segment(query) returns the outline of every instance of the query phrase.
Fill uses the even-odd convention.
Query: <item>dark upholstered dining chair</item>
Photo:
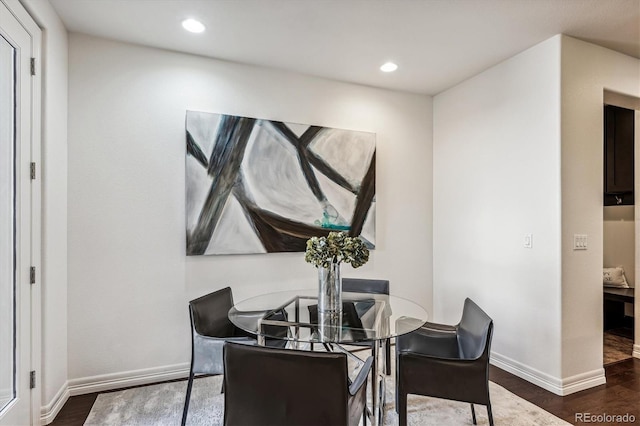
[[[191,324],[191,345],[192,353],[190,370],[182,419],[182,426],[186,423],[194,376],[204,374],[209,375],[222,374],[224,369],[223,362],[223,347],[226,341],[232,341],[251,345],[256,344],[256,338],[240,329],[228,320],[228,313],[233,304],[233,298],[231,288],[227,287],[200,297],[189,302],[189,309]],[[270,346],[282,346],[287,342],[283,340],[272,339],[266,342]],[[280,312],[270,317],[276,320]]]
[[[353,382],[349,385],[346,354],[335,352],[317,352],[244,345],[233,343],[227,343],[224,348],[224,381],[225,393],[224,426],[277,425],[281,426],[296,425],[358,425],[360,418],[366,419],[366,394],[367,378],[374,358],[369,357]]]
[[[342,291],[347,292],[381,294],[389,295],[389,280],[374,279],[342,278]],[[391,343],[390,339],[385,339],[383,343],[385,352],[385,373],[390,376],[391,373]],[[363,346],[372,346],[372,342],[360,342],[351,344],[348,345]]]
[[[493,320],[468,297],[464,303],[461,321],[455,326],[427,323],[415,331],[396,338],[396,409],[399,415],[399,426],[407,425],[407,394],[414,394],[471,403],[473,425],[477,425],[474,404],[486,405],[488,414],[489,424],[493,426],[493,420],[489,392],[489,360],[493,326]]]

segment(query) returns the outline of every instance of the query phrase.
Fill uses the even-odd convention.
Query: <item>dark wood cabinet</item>
[[[634,111],[629,109],[610,105],[604,105],[604,205],[608,206],[615,205],[634,205]]]

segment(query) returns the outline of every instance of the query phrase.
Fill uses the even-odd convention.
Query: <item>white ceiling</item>
[[[378,87],[434,95],[560,32],[640,59],[640,0],[50,0],[69,31],[244,63],[265,66]],[[184,31],[179,23],[188,16],[199,19],[208,27],[204,34],[192,34]],[[400,66],[395,73],[386,74],[379,71],[379,66],[390,59]]]

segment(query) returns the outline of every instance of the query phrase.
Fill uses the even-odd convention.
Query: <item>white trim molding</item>
[[[46,405],[42,407],[40,411],[40,424],[47,425],[53,421],[69,398],[70,394],[68,386],[68,382],[65,382],[58,391],[52,400]]]
[[[565,396],[583,390],[598,386],[606,383],[605,372],[604,368],[597,369],[592,371],[561,379],[554,377],[498,353],[492,352],[490,360],[491,364],[532,383],[559,396]]]
[[[69,380],[69,387],[70,395],[73,396],[116,389],[149,384],[170,380],[187,378],[189,373],[189,363],[178,364],[152,368],[128,371]]]
[[[640,345],[638,344],[634,344],[633,349],[633,354],[632,352],[633,357],[638,358],[640,358]]]
[[[557,395],[562,395],[562,385],[561,380],[500,354],[491,351],[490,359],[490,363],[501,369],[517,376]]]
[[[189,372],[189,364],[187,363],[173,365],[108,374],[75,379],[65,382],[49,404],[41,408],[41,424],[48,424],[53,421],[69,398],[69,397],[91,393],[156,383],[170,380],[181,379],[187,379]]]
[[[601,368],[562,379],[562,396],[564,396],[601,385],[606,384],[605,369]]]

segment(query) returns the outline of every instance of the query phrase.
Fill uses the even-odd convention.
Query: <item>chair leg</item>
[[[472,420],[473,424],[476,425],[477,425],[476,416],[474,406],[474,404],[471,404]]]
[[[192,388],[193,383],[194,375],[191,371],[190,373],[187,388],[183,413],[181,424],[183,426],[185,426],[187,417],[190,399],[190,396]]]
[[[399,400],[398,396],[399,392],[399,370],[400,372],[399,365],[399,354],[396,345],[395,355],[396,361],[395,382],[396,387],[395,390],[395,395],[396,393],[395,400],[395,409],[398,414],[399,412]]]
[[[362,418],[362,426],[366,426],[367,424],[367,412],[366,402],[363,409]]]
[[[399,419],[399,426],[407,426],[407,394],[402,391],[401,390],[397,396],[397,407]]]
[[[492,414],[491,405],[489,402],[487,405],[487,411],[488,415],[489,423],[490,426],[494,426],[493,418]]]
[[[395,355],[396,353],[396,370],[395,374],[396,384],[396,405],[396,411],[398,414],[399,422],[399,426],[407,426],[407,394],[404,389],[403,384],[400,378],[400,374],[399,374],[401,370],[400,365],[402,356],[400,354],[396,345]]]
[[[386,372],[385,370],[386,375],[391,375],[391,339],[386,339],[385,342],[385,366]]]

